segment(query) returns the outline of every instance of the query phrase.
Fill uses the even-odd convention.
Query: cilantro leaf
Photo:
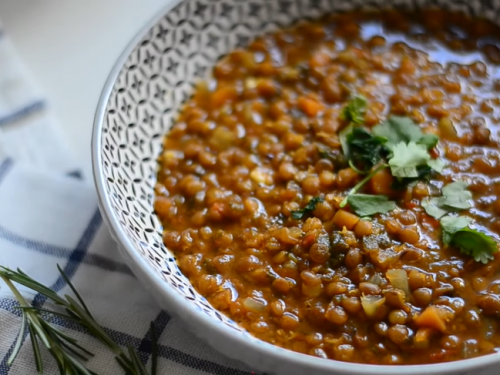
[[[456,181],[445,186],[442,190],[442,205],[450,207],[456,209],[468,209],[472,207],[470,201],[472,198],[472,193],[467,190],[467,184],[463,181]]]
[[[400,191],[405,189],[406,187],[415,183],[418,181],[427,180],[433,172],[433,169],[427,165],[422,166],[418,166],[417,169],[418,177],[396,178],[391,186],[394,190],[398,190]]]
[[[367,105],[367,99],[363,96],[356,96],[351,99],[343,109],[340,115],[341,119],[346,121],[352,123],[360,125],[364,122],[364,115],[366,111]]]
[[[339,139],[345,159],[349,159],[350,157],[350,145],[347,139],[348,135],[353,131],[354,127],[355,126],[351,123],[346,127],[339,132]]]
[[[392,154],[388,162],[391,168],[391,172],[394,177],[401,178],[421,178],[421,169],[419,172],[419,167],[425,167],[427,166],[436,171],[441,172],[445,165],[444,162],[437,159],[431,159],[429,152],[424,145],[418,144],[412,141],[407,144],[402,142],[394,146],[392,150]]]
[[[370,169],[387,155],[387,150],[384,145],[387,140],[381,137],[375,137],[372,135],[365,129],[359,127],[352,129],[352,132],[347,135],[346,140],[349,146],[350,158],[350,163],[352,168],[366,174]]]
[[[496,241],[490,236],[487,235],[474,229],[464,228],[456,233],[452,238],[451,245],[459,247],[460,251],[465,254],[473,257],[476,262],[480,262],[484,264],[487,264],[489,260],[494,260],[493,254],[497,252],[498,250]]]
[[[391,150],[401,142],[406,143],[414,142],[421,145],[425,146],[426,149],[430,149],[436,146],[438,140],[437,136],[429,134],[423,134],[420,128],[409,117],[391,116],[387,120],[373,128],[373,134],[377,136],[386,138],[388,140],[386,146]]]
[[[437,219],[439,219],[448,213],[450,211],[440,208],[440,198],[432,198],[422,201],[422,205],[424,208],[427,214]]]
[[[445,167],[446,165],[446,163],[441,159],[430,159],[427,163],[428,166],[432,168],[431,169],[439,173],[441,173]]]
[[[480,262],[484,264],[493,259],[493,254],[498,251],[497,244],[494,238],[476,230],[468,227],[472,221],[469,217],[461,216],[455,217],[447,216],[441,219],[441,225],[443,232],[443,242],[444,244],[458,247],[462,253],[473,257],[476,262]]]
[[[358,215],[362,217],[369,216],[379,213],[386,213],[396,208],[395,202],[389,201],[387,197],[382,195],[356,194],[352,194],[347,197],[347,201],[353,211]]]
[[[293,211],[291,213],[292,218],[296,220],[301,220],[313,211],[318,203],[324,202],[324,199],[321,197],[313,197],[307,204],[304,208],[299,210]]]
[[[373,128],[373,133],[377,136],[383,137],[387,139],[387,146],[391,149],[398,144],[401,143],[417,142],[422,137],[422,133],[419,127],[415,125],[411,119],[407,117],[395,116],[391,116],[385,121]]]
[[[359,182],[351,189],[346,197],[341,201],[340,206],[342,209],[346,205],[348,201],[348,197],[355,194],[376,174],[381,170],[390,166],[387,164],[382,164],[373,170]]]
[[[467,190],[467,184],[463,181],[458,181],[447,185],[442,190],[442,196],[429,199],[422,202],[422,205],[427,213],[428,214],[438,219],[448,213],[471,208],[470,200],[472,199],[472,193]]]
[[[417,141],[417,144],[420,144],[426,146],[427,149],[429,150],[435,147],[437,144],[439,140],[439,137],[433,134],[423,134],[421,138]]]
[[[394,177],[403,178],[414,178],[419,176],[417,169],[418,166],[426,165],[430,158],[430,156],[425,146],[417,145],[414,141],[407,144],[401,142],[393,147],[392,151],[393,153],[388,162],[391,168],[391,172]]]
[[[466,216],[444,216],[440,221],[441,227],[443,232],[442,236],[443,238],[443,242],[445,245],[449,245],[451,241],[454,234],[460,230],[467,227],[472,221],[472,219]]]

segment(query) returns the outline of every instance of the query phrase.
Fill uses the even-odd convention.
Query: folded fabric
[[[150,321],[155,321],[159,338],[159,374],[179,375],[204,374],[251,374],[250,370],[238,362],[228,359],[187,332],[182,323],[175,321],[157,306],[123,263],[98,210],[96,195],[92,184],[81,179],[75,170],[70,155],[58,135],[45,103],[18,64],[12,48],[4,36],[0,34],[0,154],[5,157],[0,157],[0,265],[20,269],[61,294],[71,294],[68,286],[58,274],[56,264],[60,265],[79,291],[97,320],[118,344],[131,345],[137,349],[143,362],[148,364],[151,359]],[[25,375],[37,374],[30,339],[26,332],[24,345],[14,364],[9,367],[7,361],[18,335],[21,320],[18,305],[8,288],[0,282],[0,375]],[[96,355],[88,363],[88,368],[100,375],[123,374],[110,351],[76,324],[56,318],[55,323]],[[43,296],[20,286],[22,294],[37,307],[54,308]],[[59,375],[55,362],[43,348],[44,374]]]

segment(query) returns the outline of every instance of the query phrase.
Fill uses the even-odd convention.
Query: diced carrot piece
[[[369,182],[372,193],[376,195],[389,195],[393,192],[392,185],[394,181],[393,177],[388,168],[384,168],[376,173]]]
[[[429,306],[418,316],[414,320],[416,326],[421,327],[432,328],[444,332],[446,329],[446,325],[445,321],[439,311],[435,306]]]
[[[215,108],[219,108],[223,106],[225,104],[229,102],[233,101],[238,98],[238,93],[235,87],[227,86],[219,88],[212,93],[212,104]]]
[[[314,99],[303,96],[299,98],[297,103],[300,110],[310,117],[316,117],[319,112],[323,110],[323,105]]]
[[[346,229],[351,230],[356,226],[360,219],[358,216],[347,211],[341,209],[341,210],[337,211],[335,215],[332,220],[332,223],[338,227],[341,228],[345,227]]]

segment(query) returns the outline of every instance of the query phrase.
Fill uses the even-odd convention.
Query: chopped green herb
[[[417,167],[418,177],[408,178],[398,178],[393,182],[392,187],[395,190],[402,190],[409,186],[413,186],[416,182],[424,180],[428,180],[430,176],[434,171],[430,166],[426,165]]]
[[[449,212],[445,209],[440,208],[440,206],[439,202],[440,198],[433,198],[426,200],[422,201],[422,205],[424,208],[427,214],[437,219],[439,219],[445,215]]]
[[[339,207],[344,207],[348,202],[349,196],[354,195],[372,178],[374,174],[382,168],[390,167],[392,176],[396,177],[393,185],[393,189],[400,189],[411,183],[427,178],[433,171],[440,172],[444,169],[445,165],[444,161],[440,159],[433,159],[428,151],[438,143],[438,137],[430,134],[423,134],[420,128],[408,117],[392,116],[384,122],[374,127],[371,133],[358,125],[363,123],[362,113],[366,110],[366,99],[362,97],[355,97],[344,107],[341,115],[342,119],[349,121],[349,125],[340,132],[339,137],[344,156],[348,161],[349,166],[359,174],[369,174],[353,188],[341,203]],[[386,212],[384,207],[379,210]],[[379,165],[375,170],[371,170],[377,165]],[[436,211],[436,215],[442,215]]]
[[[394,188],[397,189],[406,186],[414,181],[424,179],[430,175],[433,171],[441,172],[445,167],[445,163],[440,159],[432,159],[428,150],[436,146],[438,140],[437,136],[429,134],[423,134],[420,128],[408,117],[392,116],[384,122],[374,127],[372,132],[375,136],[386,138],[385,147],[392,151],[392,155],[389,156],[389,164],[391,167],[391,174],[397,178]]]
[[[343,109],[340,116],[344,120],[350,123],[353,123],[359,125],[364,122],[364,113],[366,112],[367,104],[367,99],[362,96],[356,96],[351,99]]]
[[[476,262],[480,262],[484,264],[488,263],[488,261],[494,259],[493,254],[498,251],[496,241],[491,237],[474,229],[464,228],[454,234],[451,243],[453,245],[459,247],[461,252],[473,257]]]
[[[319,153],[320,158],[323,158],[328,159],[330,156],[330,152],[328,151],[320,150]]]
[[[410,143],[406,144],[402,142],[394,146],[392,150],[393,152],[388,162],[391,168],[391,172],[394,177],[401,178],[415,178],[419,177],[418,167],[426,166],[426,165],[439,172],[441,171],[443,166],[441,164],[433,163],[431,158],[425,146],[417,144],[412,141]]]
[[[473,257],[476,262],[480,262],[484,264],[493,259],[493,254],[498,251],[497,244],[494,238],[486,234],[470,228],[467,226],[473,221],[469,217],[461,216],[457,217],[451,216],[447,216],[441,219],[441,225],[443,232],[443,242],[444,244],[458,247],[462,253]]]
[[[292,218],[296,220],[301,220],[313,211],[318,203],[324,202],[324,199],[321,197],[313,197],[307,204],[304,208],[299,210],[293,211],[291,213]]]
[[[421,138],[417,141],[417,144],[419,144],[423,145],[429,150],[435,147],[437,144],[439,140],[438,136],[437,136],[433,134],[423,134]]]
[[[348,202],[349,195],[350,196],[356,194],[373,176],[381,170],[390,166],[386,164],[381,164],[367,175],[351,189],[346,197],[341,201],[340,206],[342,209]]]
[[[358,215],[362,217],[369,216],[379,213],[386,213],[396,208],[395,202],[388,200],[388,197],[381,195],[357,194],[352,194],[347,197],[347,201],[353,211]]]
[[[351,123],[346,127],[339,132],[339,140],[341,144],[342,150],[344,154],[345,159],[349,159],[350,157],[351,152],[350,151],[350,147],[349,143],[347,139],[348,135],[351,134],[355,126]]]
[[[440,220],[441,227],[443,231],[442,238],[443,236],[443,242],[445,245],[449,245],[451,241],[454,234],[460,230],[467,227],[472,221],[472,219],[466,216],[446,216]]]
[[[375,137],[372,135],[365,129],[359,127],[352,129],[352,132],[347,135],[346,139],[348,144],[350,155],[349,165],[359,173],[364,174],[368,173],[370,169],[387,155],[387,150],[384,145],[387,140],[381,137]]]
[[[470,201],[472,198],[472,193],[467,190],[467,184],[463,181],[458,181],[447,185],[442,190],[442,196],[432,198],[423,202],[422,205],[428,214],[438,219],[447,213],[472,208]]]
[[[414,142],[423,145],[428,149],[435,147],[438,141],[438,136],[427,134],[423,134],[421,130],[409,117],[391,116],[384,122],[374,127],[372,132],[376,136],[382,137],[387,139],[386,146],[391,150],[401,142],[406,143]]]
[[[467,184],[463,181],[457,181],[445,186],[442,190],[442,205],[450,207],[457,209],[468,209],[472,207],[470,201],[472,198],[472,193],[467,190]]]
[[[441,173],[446,166],[446,163],[441,159],[430,159],[427,163],[428,166],[433,170],[439,173]]]

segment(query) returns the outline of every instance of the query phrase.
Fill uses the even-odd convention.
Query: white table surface
[[[143,25],[172,0],[0,0],[0,20],[39,85],[45,93],[64,136],[73,150],[77,161],[81,166],[86,177],[91,178],[90,140],[94,113],[104,83],[114,63],[127,44]]]

